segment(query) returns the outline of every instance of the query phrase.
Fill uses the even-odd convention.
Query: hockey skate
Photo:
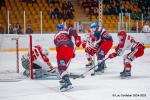
[[[124,73],[125,71],[125,67],[124,69],[121,73],[120,71],[120,75]]]
[[[86,67],[87,68],[91,68],[94,64],[94,62],[92,61],[85,65]]]
[[[64,80],[60,80],[59,82],[61,87],[62,86],[65,84]]]
[[[103,74],[101,73],[104,73],[104,68],[103,64],[99,64],[97,70],[96,68],[92,74],[91,72],[91,76]]]
[[[131,76],[131,70],[125,70],[124,68],[123,72],[120,73],[120,76],[122,79],[127,78]]]
[[[96,73],[104,73],[105,63],[103,62],[99,64],[97,69],[93,71]]]
[[[61,85],[60,90],[62,92],[64,92],[73,88],[72,85],[72,83],[71,83],[68,75],[66,75],[65,77],[64,75],[64,79],[65,80],[61,81]]]

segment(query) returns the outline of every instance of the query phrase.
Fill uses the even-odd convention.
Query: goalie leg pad
[[[41,78],[42,76],[42,67],[41,67],[38,65],[34,63],[33,64],[33,75],[34,73],[33,77],[36,79],[37,78]]]
[[[22,56],[21,61],[22,65],[24,69],[29,70],[30,63],[29,59],[27,59],[23,57]]]

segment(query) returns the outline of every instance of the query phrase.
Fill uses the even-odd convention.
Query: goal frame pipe
[[[17,60],[16,58],[17,66],[17,73],[19,73],[19,48],[18,39],[16,39],[16,56]]]
[[[32,53],[33,55],[32,50],[32,35],[30,33],[29,38],[29,47],[30,51],[29,49],[30,62],[30,78],[33,79],[33,58]]]
[[[15,41],[16,45],[16,49],[15,47],[16,53],[16,73],[17,73],[21,72],[19,70],[20,65],[19,67],[19,41],[18,43],[19,39],[20,38],[11,38],[12,41]]]

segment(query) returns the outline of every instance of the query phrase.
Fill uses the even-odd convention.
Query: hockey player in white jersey
[[[94,36],[94,31],[93,33],[92,29],[89,29],[86,35],[85,36],[85,37],[82,42],[82,47],[85,48],[89,46],[89,45],[93,45],[94,46],[95,37]],[[86,55],[88,62],[86,65],[86,67],[90,67],[94,65],[94,56],[92,56],[88,53],[86,51]]]
[[[145,48],[143,44],[137,41],[132,37],[130,35],[126,35],[128,34],[123,30],[122,30],[120,31],[119,31],[117,35],[118,35],[119,41],[119,43],[115,49],[115,52],[109,55],[109,58],[114,58],[114,57],[123,55],[124,51],[129,49],[130,50],[131,50],[128,54],[124,55],[124,61],[123,65],[124,63],[124,68],[123,72],[120,73],[120,77],[124,78],[132,76],[131,75],[131,69],[132,65],[131,67],[131,62],[135,59],[142,56],[144,54],[144,50]]]
[[[37,45],[33,47],[32,50],[33,66],[33,70],[36,78],[38,78],[42,77],[42,73],[44,70],[45,75],[47,72],[51,72],[54,73],[55,71],[55,70],[50,62],[49,57],[48,59],[49,51],[47,49],[43,48],[39,45]],[[21,59],[22,65],[25,70],[23,73],[25,76],[29,76],[30,74],[30,66],[29,68],[30,62],[29,53],[27,53],[21,56],[23,57]]]

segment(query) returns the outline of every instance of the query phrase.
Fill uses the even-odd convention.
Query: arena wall
[[[26,51],[29,46],[29,35],[24,35],[8,34],[0,34],[0,52],[9,51],[15,51],[16,45],[16,43],[14,39],[17,38],[18,38],[19,48],[20,51]],[[32,34],[33,41],[33,45],[39,44],[46,48],[49,48],[51,50],[55,50],[55,46],[53,41],[54,39],[55,34]],[[132,36],[138,41],[144,43],[146,48],[150,48],[150,33],[128,33]],[[118,42],[117,34],[115,33],[110,33],[112,36],[114,41],[114,45],[116,45]],[[86,33],[82,33],[84,34],[80,34],[81,37],[84,38]],[[78,48],[76,49],[78,50],[82,50],[82,47]]]

